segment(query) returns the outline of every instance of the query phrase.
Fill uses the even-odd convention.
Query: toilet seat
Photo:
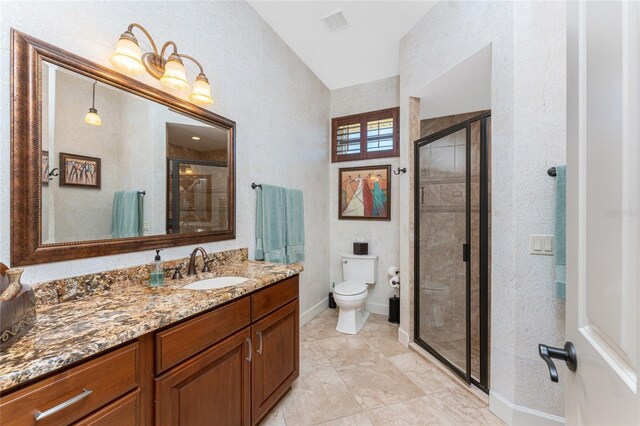
[[[360,295],[367,292],[367,287],[366,283],[359,281],[346,281],[337,285],[334,289],[334,294],[341,296],[355,296]]]
[[[422,289],[428,291],[441,293],[448,292],[449,290],[449,286],[444,285],[438,282],[427,282],[422,285]]]

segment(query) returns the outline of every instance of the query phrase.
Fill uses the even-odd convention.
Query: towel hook
[[[53,177],[58,177],[60,172],[61,172],[61,169],[57,168],[55,168],[51,170],[48,175],[48,179],[49,181],[53,180]]]
[[[393,170],[393,173],[396,175],[398,175],[402,173],[406,173],[407,171],[406,167],[404,168],[402,168],[398,167],[397,170]]]

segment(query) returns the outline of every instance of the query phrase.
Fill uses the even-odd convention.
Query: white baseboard
[[[564,418],[528,408],[513,403],[494,391],[490,391],[489,402],[489,410],[495,415],[509,425],[520,426],[538,426],[547,425],[554,426],[563,425],[565,421]]]
[[[301,314],[300,317],[299,326],[302,327],[311,320],[323,311],[328,308],[328,297],[326,297],[312,307]]]
[[[379,314],[384,315],[388,315],[389,311],[389,309],[388,304],[383,304],[370,302],[366,302],[366,310],[371,313]]]
[[[406,347],[408,347],[410,342],[410,337],[408,333],[400,327],[398,330],[398,339],[399,343],[400,343]]]

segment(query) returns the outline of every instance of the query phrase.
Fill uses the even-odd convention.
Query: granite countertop
[[[178,280],[166,280],[163,287],[152,288],[147,285],[125,281],[103,293],[48,306],[38,307],[36,324],[22,339],[0,354],[0,392],[13,387],[160,328],[192,316],[239,297],[300,273],[304,268],[299,264],[285,265],[245,260],[238,263],[232,263],[213,268],[210,272]],[[184,285],[199,280],[219,276],[239,276],[249,278],[245,283],[230,287],[204,291],[181,289]]]

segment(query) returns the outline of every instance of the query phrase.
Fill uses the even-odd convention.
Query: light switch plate
[[[554,255],[554,235],[538,235],[530,234],[530,255],[545,255],[550,256]]]

